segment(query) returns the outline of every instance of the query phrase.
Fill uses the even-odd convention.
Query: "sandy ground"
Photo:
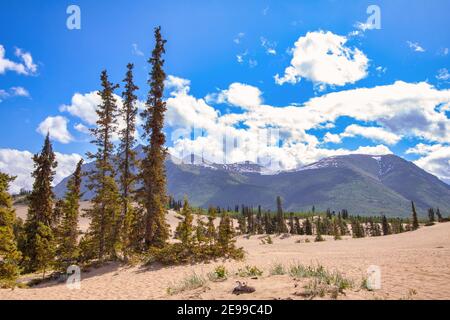
[[[227,261],[219,261],[212,263],[172,267],[144,266],[131,267],[112,264],[82,274],[81,290],[69,290],[65,284],[47,283],[28,289],[0,290],[0,299],[305,299],[297,294],[301,292],[306,280],[297,280],[287,275],[270,276],[270,270],[276,262],[288,266],[297,263],[308,265],[321,264],[331,270],[335,270],[354,280],[356,287],[339,296],[338,299],[450,299],[450,222],[429,227],[422,227],[417,231],[383,237],[356,239],[346,238],[338,242],[327,236],[325,243],[304,243],[305,236],[273,237],[274,244],[261,244],[262,236],[239,237],[237,241],[238,246],[242,246],[248,254],[243,262]],[[209,281],[201,288],[185,291],[172,296],[167,293],[167,288],[179,285],[183,279],[195,273],[205,277],[218,265],[225,265],[230,275],[226,281],[218,283]],[[382,285],[381,289],[371,292],[358,288],[370,265],[380,266]],[[236,275],[237,270],[247,265],[255,265],[265,273],[257,279],[242,278]],[[237,296],[230,294],[237,280],[243,280],[257,290],[251,294]],[[179,220],[171,213],[168,220],[173,227]],[[26,212],[23,208],[18,208],[17,212],[20,217]],[[81,225],[83,230],[87,226],[87,222],[82,220]]]

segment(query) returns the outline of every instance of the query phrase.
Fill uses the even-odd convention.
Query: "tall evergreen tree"
[[[49,134],[47,134],[41,153],[33,156],[34,166],[34,170],[31,176],[34,178],[33,189],[29,197],[30,202],[25,227],[25,239],[22,250],[24,257],[24,262],[25,270],[29,272],[44,270],[53,263],[54,245],[54,237],[52,227],[55,221],[53,214],[54,196],[52,188],[52,183],[57,165],[56,158],[50,140]]]
[[[312,225],[309,219],[310,218],[306,218],[304,226],[305,234],[308,235],[312,235]]]
[[[438,208],[437,207],[436,214],[438,218],[438,222],[443,222],[443,218],[440,212],[440,209]]]
[[[389,224],[385,215],[383,215],[382,220],[382,226],[383,236],[385,236],[391,234],[391,232]]]
[[[106,70],[101,73],[101,80],[102,90],[98,92],[101,99],[101,104],[97,106],[96,112],[98,117],[97,126],[90,131],[95,139],[91,142],[97,146],[97,153],[87,153],[88,158],[95,162],[95,169],[88,173],[89,182],[88,188],[94,191],[95,195],[92,201],[92,208],[85,211],[86,215],[91,221],[87,235],[90,239],[89,243],[93,244],[96,258],[102,261],[106,258],[116,258],[116,248],[117,240],[115,237],[115,232],[119,219],[121,204],[119,190],[115,178],[116,172],[113,164],[114,152],[114,146],[112,142],[112,134],[116,132],[117,128],[117,106],[113,91],[119,87],[109,81],[107,72]]]
[[[82,168],[83,160],[80,160],[77,165],[76,169],[72,176],[67,183],[67,191],[63,202],[62,213],[62,220],[57,232],[58,242],[57,254],[58,262],[58,266],[61,270],[65,271],[68,266],[76,262],[79,257],[78,238],[79,234],[78,225],[78,221],[80,205],[80,200],[82,196],[81,192],[82,172]]]
[[[411,202],[412,206],[412,220],[413,218],[412,228],[413,230],[417,230],[419,228],[419,224],[417,214],[414,203],[413,201]]]
[[[212,247],[215,243],[216,239],[216,235],[215,220],[217,216],[216,211],[217,210],[213,207],[211,207],[208,209],[208,213],[207,232],[207,239],[209,243],[210,247]]]
[[[186,248],[192,248],[194,244],[194,238],[193,234],[194,228],[193,223],[194,219],[191,208],[190,208],[187,197],[184,200],[183,207],[181,211],[182,219],[177,227],[176,232],[177,236],[182,243]]]
[[[277,196],[276,203],[277,201],[277,215],[276,232],[279,234],[288,232],[288,229],[286,224],[282,207],[282,201],[280,196]]]
[[[429,208],[428,213],[430,223],[431,222],[435,222],[435,215],[434,210],[433,208]]]
[[[258,208],[256,218],[256,225],[257,223],[256,230],[257,234],[263,234],[264,232],[263,223],[263,219],[261,205],[258,205]]]
[[[223,253],[230,253],[235,247],[234,232],[231,221],[230,217],[225,211],[222,215],[219,226],[218,239],[218,244]]]
[[[339,223],[338,219],[334,218],[333,219],[332,223],[333,227],[333,231],[334,239],[337,240],[341,240],[340,226]]]
[[[164,146],[165,142],[165,136],[163,132],[164,120],[164,114],[166,110],[166,104],[163,100],[164,84],[166,75],[163,69],[164,61],[162,57],[165,52],[164,46],[166,42],[161,35],[161,28],[157,27],[154,32],[155,36],[156,44],[149,62],[152,66],[149,82],[150,88],[145,110],[141,114],[144,121],[143,127],[144,131],[143,138],[149,141],[149,145],[144,147],[144,158],[142,162],[141,178],[143,182],[143,187],[140,193],[140,200],[145,210],[145,243],[147,247],[163,247],[169,237],[169,230],[166,221],[166,217],[167,209],[165,161],[167,151]]]
[[[289,229],[290,234],[296,234],[297,232],[295,227],[294,218],[294,214],[292,211],[289,216],[289,225],[290,231]]]
[[[137,98],[135,91],[139,89],[134,83],[133,76],[133,72],[134,64],[127,64],[127,72],[124,81],[125,85],[125,89],[122,94],[123,100],[123,107],[118,111],[125,125],[123,129],[119,132],[120,142],[118,149],[118,166],[120,178],[121,208],[120,219],[116,226],[115,233],[116,242],[119,242],[125,258],[127,260],[127,252],[134,248],[138,247],[140,243],[135,243],[136,228],[139,228],[140,217],[138,215],[139,211],[133,205],[135,189],[136,176],[134,172],[137,165],[136,154],[134,150],[136,143],[135,135],[136,129],[136,124],[137,108],[136,104]]]
[[[15,213],[12,204],[12,198],[8,192],[9,183],[15,179],[15,177],[11,177],[5,174],[0,172],[0,288],[5,287],[10,287],[15,285],[15,282],[20,273],[19,265],[21,258],[21,254],[18,250],[17,246],[17,242],[14,231],[14,226],[16,222]]]

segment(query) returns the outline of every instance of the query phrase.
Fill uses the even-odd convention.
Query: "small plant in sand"
[[[305,291],[301,294],[308,298],[312,299],[316,297],[320,297],[322,298],[329,294],[332,299],[337,299],[337,298],[339,294],[339,288],[333,285],[329,285],[320,280],[320,279],[315,278],[311,280],[304,286]]]
[[[281,263],[277,263],[273,265],[272,266],[270,270],[270,274],[273,275],[282,275],[286,274],[286,271],[284,267]]]
[[[170,295],[174,295],[182,292],[196,289],[204,286],[207,282],[207,281],[203,276],[199,275],[194,272],[189,276],[188,276],[184,279],[178,284],[173,284],[167,288],[167,293]]]
[[[268,235],[262,239],[261,240],[261,244],[273,244],[273,241],[270,235]]]
[[[208,277],[210,281],[215,282],[219,282],[224,281],[227,279],[228,273],[227,269],[222,265],[218,266],[212,272],[208,273]]]
[[[248,265],[243,268],[238,269],[237,275],[243,277],[255,277],[262,276],[263,272],[262,270],[255,266],[248,266]]]
[[[353,288],[353,281],[344,277],[341,273],[337,272],[331,272],[321,265],[313,266],[305,266],[300,264],[296,264],[291,266],[289,270],[289,276],[297,278],[314,278],[318,280],[327,285],[333,286],[337,287],[339,292],[342,293],[345,289]]]
[[[365,277],[363,277],[361,281],[360,288],[363,290],[371,291],[371,288],[369,286],[368,279]]]
[[[409,289],[407,295],[399,299],[402,300],[413,300],[415,295],[417,295],[417,291],[414,289]]]
[[[317,242],[322,242],[326,240],[322,237],[322,236],[321,234],[317,234],[317,235],[314,241]]]

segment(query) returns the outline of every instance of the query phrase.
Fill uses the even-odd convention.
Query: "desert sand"
[[[295,263],[310,265],[320,264],[331,270],[335,270],[354,280],[355,287],[338,296],[338,299],[450,299],[450,222],[428,227],[423,227],[416,231],[382,237],[355,239],[347,237],[337,242],[331,237],[327,237],[325,242],[313,243],[313,237],[309,237],[311,243],[305,243],[306,236],[272,236],[274,244],[261,244],[263,236],[237,237],[237,245],[245,248],[246,256],[245,261],[218,261],[210,263],[169,267],[156,266],[125,266],[115,263],[82,273],[81,290],[69,290],[64,283],[49,282],[27,289],[0,290],[0,299],[155,299],[305,299],[298,295],[306,280],[297,280],[287,275],[270,275],[270,270],[274,264],[282,263],[286,268]],[[208,279],[207,274],[219,265],[224,265],[230,274],[227,280],[222,282],[208,282],[201,288],[185,291],[178,294],[169,295],[166,289],[177,285],[185,278],[195,273]],[[372,265],[380,266],[381,272],[381,290],[370,291],[359,289],[361,281],[366,275],[367,268]],[[265,273],[256,279],[240,277],[236,274],[237,270],[247,265],[256,266]],[[236,296],[231,293],[238,280],[245,281],[256,289],[254,293]],[[168,220],[173,229],[178,221],[175,213],[171,211]],[[23,207],[18,207],[17,214],[23,218],[27,210]],[[83,231],[87,226],[87,221],[82,219],[80,224]]]

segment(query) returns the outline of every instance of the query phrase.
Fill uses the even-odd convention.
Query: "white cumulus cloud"
[[[285,73],[281,77],[278,73],[275,77],[275,82],[281,85],[287,82],[294,84],[298,82],[303,78],[307,79],[319,85],[330,85],[341,86],[355,82],[367,76],[367,69],[369,64],[369,60],[365,54],[357,48],[353,48],[346,46],[348,39],[344,36],[334,34],[331,32],[318,31],[314,32],[310,32],[298,39],[292,52],[293,56],[290,66],[286,68]]]
[[[51,138],[65,144],[71,142],[73,139],[67,128],[68,121],[65,117],[59,116],[52,117],[50,116],[40,123],[36,131],[45,136],[48,132]]]
[[[22,75],[31,75],[37,72],[37,65],[34,64],[33,59],[30,53],[25,52],[21,49],[17,48],[14,54],[23,61],[19,62],[16,62],[6,58],[6,52],[4,46],[0,44],[0,74],[4,74],[8,71],[12,71]]]
[[[10,192],[17,193],[23,188],[30,191],[32,189],[33,179],[31,175],[34,168],[34,165],[32,160],[33,154],[28,151],[23,151],[11,149],[0,149],[0,171],[16,177],[16,179],[10,184]],[[75,169],[76,165],[82,157],[77,154],[64,154],[55,152],[56,158],[58,165],[56,169],[56,173],[53,185],[57,184],[63,179],[69,175],[72,174]]]
[[[450,184],[450,146],[433,146],[433,151],[428,153],[424,156],[416,161],[415,160],[415,164],[425,170],[435,175],[444,181]]]
[[[407,43],[410,49],[411,49],[415,52],[419,52],[422,53],[426,51],[418,42],[407,41]]]

